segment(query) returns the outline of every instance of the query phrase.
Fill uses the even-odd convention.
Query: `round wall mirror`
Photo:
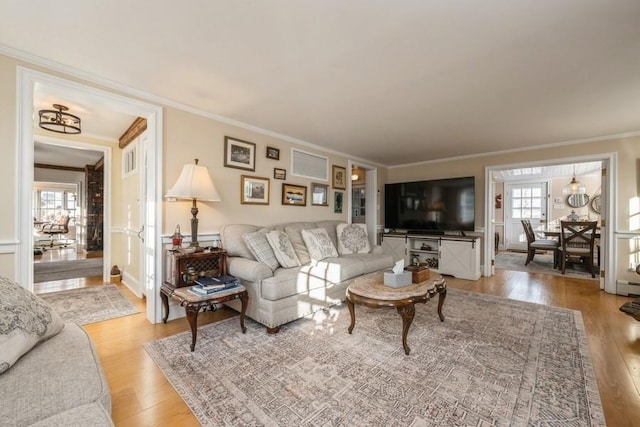
[[[601,196],[599,195],[595,195],[591,202],[591,207],[595,213],[600,214],[601,214]]]
[[[575,208],[579,208],[583,207],[587,205],[589,201],[589,196],[586,194],[572,194],[567,197],[567,202],[571,207]]]

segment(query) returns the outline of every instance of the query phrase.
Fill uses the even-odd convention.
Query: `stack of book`
[[[229,275],[221,275],[223,276],[211,277],[200,277],[195,280],[195,285],[188,289],[188,291],[198,296],[206,296],[231,289],[239,286],[239,282],[236,277]]]

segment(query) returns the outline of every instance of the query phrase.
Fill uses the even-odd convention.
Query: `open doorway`
[[[18,66],[18,134],[20,150],[18,190],[19,198],[18,215],[20,226],[20,254],[17,261],[18,278],[28,289],[33,290],[33,241],[32,237],[33,223],[32,214],[33,206],[34,146],[35,134],[33,116],[38,117],[34,110],[34,95],[38,88],[45,86],[63,92],[82,94],[92,98],[106,109],[147,119],[146,165],[142,173],[147,192],[144,199],[140,199],[139,203],[149,206],[157,206],[162,199],[161,190],[162,175],[160,167],[162,158],[161,141],[162,110],[160,107],[49,75]],[[160,209],[146,209],[142,220],[144,224],[144,263],[145,269],[140,285],[145,291],[140,293],[147,296],[146,314],[149,321],[157,324],[161,319],[161,307],[156,287],[160,280],[156,280],[161,274],[161,259],[160,252],[162,243],[159,228],[162,213]],[[103,221],[103,246],[110,249],[113,230],[112,209],[105,209]],[[109,276],[112,253],[104,252],[103,276],[106,280]],[[111,196],[111,182],[104,181],[104,198],[108,200]]]
[[[378,191],[377,190],[378,184],[377,167],[363,163],[353,161],[349,161],[350,178],[348,188],[347,186],[349,211],[348,214],[348,222],[365,224],[371,245],[377,244],[377,227],[379,215]]]

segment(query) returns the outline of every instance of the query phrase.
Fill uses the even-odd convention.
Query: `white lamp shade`
[[[195,164],[188,164],[183,167],[181,174],[173,187],[169,189],[165,197],[169,198],[190,199],[194,199],[206,201],[222,201],[214,185],[206,167]]]

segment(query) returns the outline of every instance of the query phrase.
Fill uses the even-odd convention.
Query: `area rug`
[[[38,296],[44,299],[60,316],[63,320],[74,322],[83,325],[103,321],[138,313],[139,311],[130,300],[126,298],[116,285],[110,284],[50,293],[40,294]]]
[[[495,268],[516,271],[522,271],[532,273],[546,274],[584,279],[597,280],[599,275],[597,272],[596,278],[592,278],[590,273],[585,266],[577,264],[567,265],[564,276],[561,271],[553,268],[553,254],[549,253],[540,254],[536,254],[534,258],[528,265],[524,265],[527,257],[526,253],[503,251],[497,254],[495,260]]]
[[[411,353],[406,357],[401,344],[401,320],[396,310],[355,307],[356,321],[352,336],[347,333],[350,317],[346,306],[339,307],[284,325],[278,334],[268,335],[263,327],[249,320],[247,334],[241,334],[238,316],[199,328],[195,352],[190,352],[191,333],[186,332],[146,344],[145,348],[203,426],[237,425],[292,426],[524,426],[601,426],[605,423],[581,315],[575,311],[515,301],[457,290],[449,290],[444,307],[445,322],[438,321],[435,301],[418,305],[408,337]]]
[[[62,280],[83,277],[103,276],[103,258],[88,258],[86,259],[49,262],[42,262],[34,263],[34,283],[38,283],[58,280]]]

